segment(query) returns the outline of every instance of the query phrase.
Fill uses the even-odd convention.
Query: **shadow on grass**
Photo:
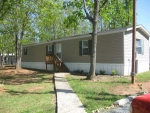
[[[84,103],[83,102],[84,107],[89,109],[91,107],[88,105],[91,105],[91,103],[94,104],[100,104],[101,107],[105,107],[110,106],[116,101],[123,98],[125,98],[129,95],[119,95],[111,94],[106,92],[102,92],[96,95],[88,94],[90,95],[85,96],[86,100],[89,100],[87,101]]]
[[[103,82],[101,83],[110,84],[128,84],[132,82],[128,81],[109,81],[107,82]],[[100,82],[101,82],[101,81],[100,80]]]
[[[90,97],[92,96],[88,96],[85,98],[89,99],[96,100],[100,101],[99,100],[107,101],[108,100],[115,101],[119,99],[121,98],[119,97],[126,97],[129,95],[126,95],[122,96],[124,95],[119,95],[111,94],[106,92],[102,92],[100,93],[96,96]]]
[[[58,89],[55,91],[60,92],[62,92],[67,94],[68,93],[74,93],[73,90],[62,89]]]
[[[46,82],[44,83],[53,82],[53,77],[50,73],[46,73],[36,72],[32,74],[22,74],[8,75],[4,75],[0,74],[0,84],[4,83],[6,85],[17,85],[26,84],[35,83],[39,83]]]
[[[131,82],[127,80],[109,80],[109,78],[106,82],[106,80],[104,81],[100,79],[96,80],[89,80],[86,78],[67,78],[67,81],[84,81],[96,83],[100,83],[111,84],[128,84]]]
[[[39,92],[34,91],[32,92],[25,90],[21,91],[9,90],[4,91],[12,95],[28,94],[55,94],[55,92],[53,91]]]

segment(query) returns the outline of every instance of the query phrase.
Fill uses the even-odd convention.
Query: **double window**
[[[144,52],[144,40],[140,39],[136,39],[136,53],[138,54],[142,54],[143,56]]]
[[[92,41],[90,40],[82,40],[84,41],[80,41],[79,44],[79,54],[82,55],[90,55],[91,53],[91,49]]]
[[[23,51],[24,55],[27,55],[27,48],[24,48]]]

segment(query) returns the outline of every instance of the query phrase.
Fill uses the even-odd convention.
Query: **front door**
[[[61,59],[62,59],[62,55],[61,44],[56,44],[56,55]]]

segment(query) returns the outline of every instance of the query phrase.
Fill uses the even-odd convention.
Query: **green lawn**
[[[28,76],[26,75],[5,75],[5,76],[1,74],[0,77],[0,113],[55,113],[56,102],[54,88],[53,82],[48,79],[51,77],[52,77],[52,75],[44,73],[40,73],[36,74],[33,74]],[[4,84],[4,85],[1,84],[5,83]]]
[[[87,112],[90,113],[93,111],[91,110],[95,110],[102,107],[103,108],[107,107],[114,103],[117,100],[127,96],[128,95],[115,95],[112,93],[114,88],[119,85],[129,85],[131,81],[131,77],[130,76],[126,77],[109,77],[106,79],[94,82],[93,81],[85,80],[86,77],[76,76],[67,76],[67,79],[69,83],[75,92],[78,96],[81,101],[86,109]],[[138,82],[145,82],[150,80],[150,71],[148,71],[148,72],[140,74],[139,73],[136,77]]]
[[[143,73],[137,74],[136,79],[137,82],[146,82],[150,81],[150,71],[148,71]]]

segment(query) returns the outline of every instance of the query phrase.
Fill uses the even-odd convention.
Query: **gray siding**
[[[123,33],[114,33],[116,34],[111,34],[98,36],[97,49],[97,63],[115,63],[120,64],[124,62],[123,53]],[[62,49],[62,60],[63,62],[67,62],[74,63],[72,62],[81,63],[90,63],[90,56],[88,55],[80,56],[79,53],[79,41],[85,40],[89,40],[91,39],[89,36],[88,38],[76,39],[68,40],[60,42],[56,42],[55,44],[61,43]],[[27,47],[27,55],[22,55],[22,62],[45,62],[46,49],[46,45],[51,45],[49,44],[44,44],[42,45],[37,45],[25,47],[26,49]]]
[[[97,63],[122,63],[124,62],[123,53],[123,33],[118,33],[114,34],[104,35],[98,36],[97,49]],[[79,41],[85,40],[89,40],[91,38],[84,38],[82,39],[70,40],[62,42],[62,51],[63,61],[66,62],[70,62],[85,63],[89,63],[90,61],[90,56],[79,56]]]
[[[27,55],[24,55],[24,52],[22,52],[22,62],[45,62],[46,50],[46,45],[44,44],[42,45],[37,45],[25,47],[26,49],[27,47]],[[22,51],[24,49],[23,47]]]
[[[97,50],[97,62],[100,63],[124,63],[123,52],[123,33],[115,33],[117,34],[112,34],[100,36],[98,37]]]
[[[85,63],[89,63],[90,61],[90,56],[89,55],[81,56],[79,54],[79,41],[84,40],[88,40],[91,38],[85,38],[81,39],[77,39],[65,41],[62,42],[62,56],[63,62],[70,62]]]

